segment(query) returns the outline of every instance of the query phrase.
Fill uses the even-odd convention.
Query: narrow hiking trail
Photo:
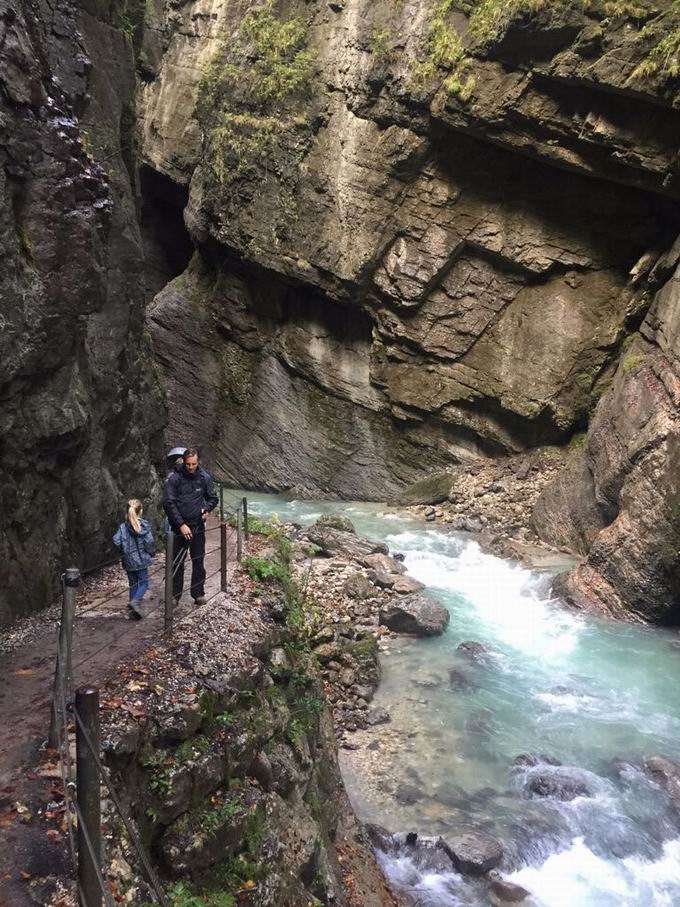
[[[52,688],[55,668],[57,635],[52,607],[42,626],[32,617],[28,642],[14,646],[10,637],[22,639],[21,626],[6,629],[8,652],[0,656],[4,680],[0,692],[0,721],[3,731],[0,741],[0,907],[19,907],[23,904],[35,904],[26,890],[32,877],[52,873],[69,875],[64,862],[65,848],[61,847],[64,831],[60,767],[45,746],[50,723]],[[145,598],[144,617],[140,622],[127,619],[127,578],[120,565],[111,565],[85,579],[78,591],[73,638],[73,689],[84,684],[100,686],[121,666],[153,646],[164,633],[164,554],[161,550],[152,565],[150,589]],[[210,541],[206,546],[206,610],[220,603],[220,554],[216,520],[209,521]],[[197,610],[186,590],[175,614],[174,635],[182,634],[182,620]],[[228,530],[228,584],[236,568],[236,532]],[[191,569],[186,566],[185,590]],[[45,821],[52,826],[45,836]]]

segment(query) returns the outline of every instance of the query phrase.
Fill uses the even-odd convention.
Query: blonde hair
[[[143,512],[143,506],[141,501],[137,499],[130,499],[127,503],[127,520],[135,532],[139,532],[141,529],[141,525],[140,518]]]

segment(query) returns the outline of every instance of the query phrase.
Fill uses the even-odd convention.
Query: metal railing
[[[136,630],[131,627],[73,665],[73,629],[77,619],[119,597],[129,588],[127,583],[105,599],[77,612],[77,595],[82,576],[77,568],[68,568],[62,576],[62,613],[57,636],[57,649],[48,746],[58,752],[69,838],[69,845],[81,907],[116,907],[103,865],[101,817],[101,786],[103,782],[126,830],[141,871],[157,904],[168,907],[168,901],[143,845],[102,762],[100,748],[98,688],[90,685],[81,686],[73,693],[73,673]],[[166,564],[149,574],[155,575],[164,570],[164,595],[160,603],[146,613],[145,618],[164,608],[163,638],[171,635],[176,627],[196,612],[191,610],[175,623],[173,584],[177,570],[184,564],[220,552],[220,566],[205,577],[204,583],[220,574],[219,589],[206,599],[205,606],[228,591],[229,543],[229,520],[236,520],[235,542],[237,563],[242,559],[244,540],[248,540],[248,517],[247,498],[228,497],[220,485],[220,518],[218,526],[205,529],[205,534],[219,532],[219,544],[199,556],[188,558],[186,546],[176,552],[174,532],[169,532],[166,541]],[[69,741],[69,723],[74,725],[76,750],[75,781]]]

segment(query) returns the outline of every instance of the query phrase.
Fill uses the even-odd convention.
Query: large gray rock
[[[379,554],[372,554],[359,558],[360,563],[367,568],[382,574],[406,574],[406,569],[404,564],[394,558],[387,555]]]
[[[453,837],[447,837],[446,842],[446,848],[456,869],[464,874],[481,875],[497,867],[501,863],[503,856],[503,848],[499,841],[489,835],[479,832],[470,832]]]
[[[358,560],[363,556],[377,553],[388,554],[388,547],[384,543],[376,542],[361,537],[352,532],[348,532],[322,525],[318,523],[306,530],[309,541],[321,548],[321,553],[326,556],[341,556]]]
[[[426,478],[414,483],[400,493],[396,502],[401,505],[438,504],[447,500],[453,481],[452,474],[444,472]]]
[[[444,632],[450,621],[450,615],[447,609],[427,595],[420,593],[404,596],[392,601],[379,611],[379,622],[394,632],[409,634],[422,637],[440,635]]]
[[[680,763],[663,756],[654,754],[646,756],[644,760],[645,769],[655,783],[665,791],[676,810],[680,811]]]

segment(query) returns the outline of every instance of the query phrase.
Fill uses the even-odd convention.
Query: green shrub
[[[286,122],[281,115],[281,104],[301,92],[308,84],[314,71],[314,56],[306,46],[308,29],[305,20],[298,16],[281,19],[275,13],[273,0],[269,0],[262,7],[249,13],[242,21],[235,45],[223,48],[205,69],[200,83],[198,113],[211,138],[210,157],[214,176],[219,186],[226,187],[244,178],[253,176],[266,162],[286,128]]]
[[[288,577],[288,572],[285,567],[267,558],[250,556],[243,559],[243,566],[252,580],[259,583],[269,583],[276,582],[283,584]]]

